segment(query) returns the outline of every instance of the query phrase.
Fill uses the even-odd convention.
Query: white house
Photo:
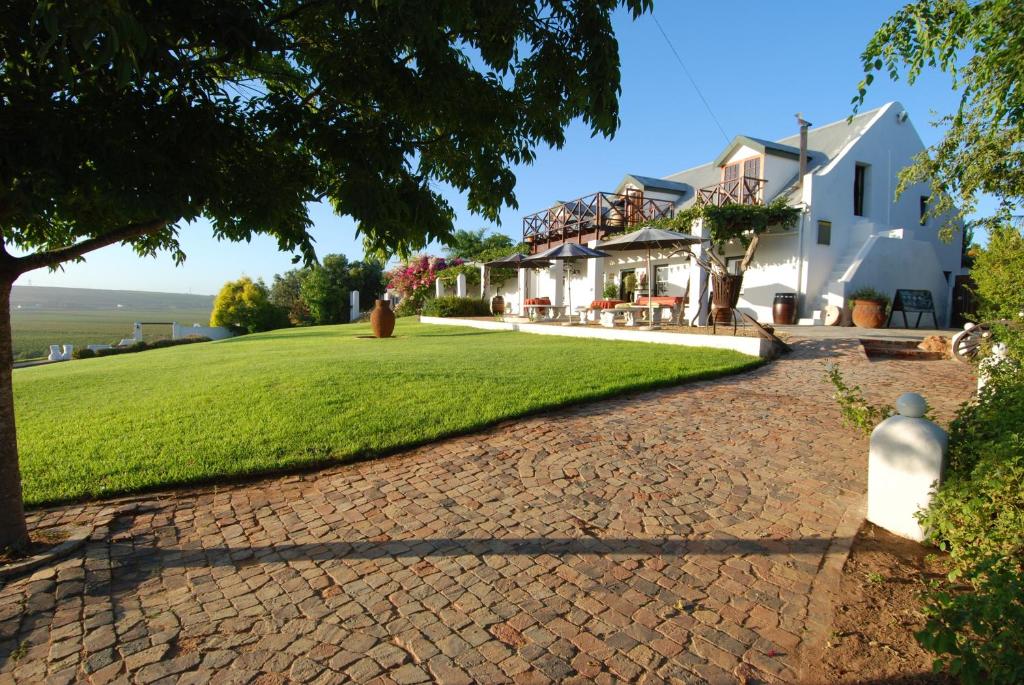
[[[599,249],[604,238],[699,202],[721,204],[730,202],[767,203],[780,196],[802,210],[799,224],[787,230],[773,229],[763,236],[754,261],[745,276],[738,308],[762,321],[772,321],[772,303],[777,292],[796,293],[801,324],[821,323],[826,305],[842,306],[848,294],[867,285],[892,296],[897,289],[930,290],[941,326],[949,326],[955,284],[968,272],[962,265],[962,231],[958,229],[950,242],[942,242],[938,231],[944,219],[924,216],[930,189],[918,184],[896,198],[897,175],[924,146],[901,104],[895,102],[822,127],[803,125],[801,133],[776,141],[738,135],[709,163],[661,178],[627,174],[614,191],[597,193],[562,203],[523,218],[523,238],[535,253],[564,242],[580,242]],[[571,284],[573,306],[599,298],[608,283],[614,283],[620,297],[630,297],[625,285],[645,272],[645,253],[635,252],[579,263]],[[706,292],[706,273],[690,264],[689,256],[655,254],[652,264],[658,295],[689,295],[688,318],[698,318],[701,298],[692,295]],[[547,270],[527,270],[500,290],[516,309],[523,294],[549,297],[556,306],[564,301],[562,267],[558,264]],[[723,256],[730,267],[737,266],[744,249],[738,244],[726,247]],[[700,225],[692,230],[707,235]]]

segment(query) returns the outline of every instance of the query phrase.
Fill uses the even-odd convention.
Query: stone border
[[[6,581],[34,570],[49,563],[60,559],[81,547],[88,541],[96,526],[88,525],[68,528],[57,526],[56,530],[70,530],[69,538],[48,550],[22,560],[8,564],[0,565],[0,581]]]
[[[81,547],[92,538],[105,536],[108,526],[119,516],[140,511],[153,502],[150,500],[145,502],[135,502],[117,507],[108,507],[98,512],[96,519],[93,523],[79,526],[55,526],[54,529],[71,531],[68,538],[50,549],[26,559],[0,566],[0,583],[6,582],[66,557]]]
[[[829,637],[836,600],[838,596],[844,568],[859,530],[866,519],[867,502],[865,493],[860,503],[847,509],[832,535],[832,540],[820,564],[809,593],[807,618],[798,653],[798,682],[807,683],[816,682],[823,657],[824,647]]]
[[[703,335],[663,331],[650,331],[620,328],[607,328],[596,326],[563,326],[544,324],[420,316],[420,323],[455,326],[463,326],[487,330],[508,331],[547,335],[632,342],[641,342],[732,350],[755,357],[766,358],[771,356],[771,342],[766,338],[724,335]]]

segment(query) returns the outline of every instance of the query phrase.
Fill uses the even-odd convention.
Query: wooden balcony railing
[[[764,188],[767,181],[759,178],[745,176],[728,180],[720,183],[702,188],[698,191],[697,202],[702,205],[707,204],[720,206],[731,203],[735,204],[758,205],[764,202]]]
[[[523,241],[529,245],[532,254],[567,242],[585,243],[591,240],[599,240],[609,235],[654,219],[671,216],[675,206],[673,201],[648,198],[639,193],[625,194],[599,192],[567,202],[560,203],[548,209],[523,217]]]

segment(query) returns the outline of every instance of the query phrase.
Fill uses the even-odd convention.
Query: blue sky
[[[728,135],[744,134],[773,139],[796,133],[795,112],[819,126],[848,116],[851,98],[862,73],[858,57],[874,30],[904,3],[896,1],[868,0],[856,3],[779,1],[768,3],[739,0],[725,4],[656,0],[655,14]],[[521,216],[551,204],[600,190],[612,191],[625,173],[661,176],[704,163],[716,155],[726,142],[691,85],[650,15],[633,22],[622,12],[616,22],[622,62],[621,127],[614,139],[593,138],[585,125],[572,125],[562,150],[541,149],[533,166],[516,168],[519,209],[505,208],[499,230],[517,238],[521,235]],[[34,271],[17,281],[21,284],[215,294],[223,282],[245,274],[270,280],[274,274],[291,268],[291,255],[278,252],[273,241],[265,238],[237,244],[214,241],[206,223],[183,226],[181,240],[189,259],[178,268],[168,255],[140,260],[130,249],[115,246],[90,254],[84,263],[68,265],[61,272]],[[904,104],[926,145],[940,137],[929,121],[956,108],[957,97],[943,74],[927,73],[914,86],[877,80],[869,93],[868,108],[896,99]],[[318,254],[343,253],[355,260],[363,256],[352,219],[335,216],[328,206],[312,207]],[[478,228],[489,224],[468,212],[461,196],[449,193],[459,228]]]

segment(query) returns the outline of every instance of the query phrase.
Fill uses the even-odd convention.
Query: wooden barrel
[[[793,325],[796,321],[796,293],[776,293],[774,297],[773,308],[773,322],[778,325]]]
[[[492,314],[497,315],[503,315],[505,312],[505,303],[503,297],[499,295],[495,295],[491,300],[490,306]]]

